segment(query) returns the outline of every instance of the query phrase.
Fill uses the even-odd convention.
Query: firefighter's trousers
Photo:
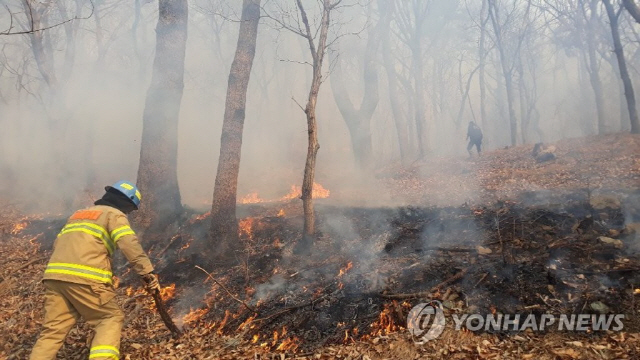
[[[78,284],[54,280],[43,280],[46,289],[45,298],[45,315],[42,332],[31,353],[30,360],[54,360],[68,333],[77,320],[81,317],[95,329],[95,335],[91,344],[89,359],[96,360],[110,360],[119,359],[119,350],[121,331],[124,319],[124,314],[115,301],[115,293],[112,288],[102,284],[90,285]]]

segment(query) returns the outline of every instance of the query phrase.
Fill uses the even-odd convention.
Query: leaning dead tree
[[[624,91],[630,118],[631,129],[631,133],[640,133],[640,125],[637,110],[635,96],[633,87],[629,73],[624,55],[624,51],[620,37],[619,28],[619,17],[622,11],[622,7],[616,11],[613,6],[610,0],[603,0],[604,5],[609,19],[614,46],[614,52],[616,56],[621,79],[624,87]]]
[[[304,228],[302,238],[294,250],[298,253],[309,252],[313,244],[313,239],[315,232],[315,217],[312,193],[315,175],[316,158],[319,147],[317,132],[316,106],[320,87],[323,81],[322,69],[326,52],[329,45],[327,41],[331,22],[331,13],[343,0],[319,0],[318,3],[321,13],[320,25],[316,28],[312,28],[307,12],[301,0],[296,0],[297,16],[281,13],[279,17],[267,14],[270,19],[274,21],[279,28],[288,30],[305,39],[308,44],[312,60],[312,79],[306,106],[301,107],[306,116],[308,135],[308,146],[301,195],[304,213]],[[291,18],[301,19],[295,24],[290,23]]]
[[[159,230],[170,222],[173,217],[182,212],[182,206],[177,176],[178,120],[184,84],[184,62],[186,49],[188,14],[188,0],[159,0],[159,16],[156,31],[156,50],[151,82],[147,95],[143,117],[143,128],[137,181],[144,198],[141,208],[136,218],[142,225]]]
[[[239,244],[238,233],[238,227],[236,215],[237,187],[240,162],[247,91],[255,54],[259,22],[261,13],[260,6],[261,0],[244,0],[236,52],[229,74],[227,93],[221,139],[221,144],[211,212],[211,218],[210,237],[216,249],[215,257],[219,259],[233,259],[229,252],[236,250]]]

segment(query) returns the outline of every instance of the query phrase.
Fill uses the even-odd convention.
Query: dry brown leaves
[[[533,145],[527,145],[490,151],[478,158],[468,159],[464,157],[445,157],[429,158],[413,164],[409,168],[397,167],[389,168],[379,174],[385,187],[401,202],[411,204],[447,205],[507,198],[523,191],[613,188],[637,188],[640,183],[640,135],[626,134],[614,134],[610,135],[573,139],[566,139],[555,143],[557,160],[538,164],[531,155]]]

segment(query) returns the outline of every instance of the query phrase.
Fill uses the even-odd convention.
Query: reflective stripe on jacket
[[[67,223],[62,229],[54,243],[53,253],[44,273],[44,279],[50,279],[85,284],[103,283],[112,284],[111,257],[116,248],[120,249],[138,274],[142,275],[152,272],[153,268],[146,254],[140,245],[137,236],[131,228],[128,220],[125,214],[113,207],[102,205],[98,205],[77,211],[70,217]]]

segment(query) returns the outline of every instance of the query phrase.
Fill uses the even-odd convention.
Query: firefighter
[[[481,147],[483,136],[481,129],[474,123],[476,122],[470,121],[468,127],[467,138],[469,141],[467,148],[470,157],[472,157],[472,149],[475,144],[477,151],[479,156],[481,153]]]
[[[95,335],[91,344],[89,359],[102,360],[120,359],[119,348],[124,314],[116,302],[112,279],[111,260],[116,248],[120,249],[133,267],[134,271],[142,277],[149,292],[161,288],[151,262],[141,246],[127,218],[127,214],[138,208],[142,195],[133,183],[121,180],[112,186],[107,186],[104,196],[95,202],[93,206],[75,212],[62,229],[54,243],[53,252],[44,273],[43,282],[46,289],[45,296],[45,315],[42,332],[31,353],[30,360],[54,360],[68,333],[77,320],[81,317],[95,329]]]

